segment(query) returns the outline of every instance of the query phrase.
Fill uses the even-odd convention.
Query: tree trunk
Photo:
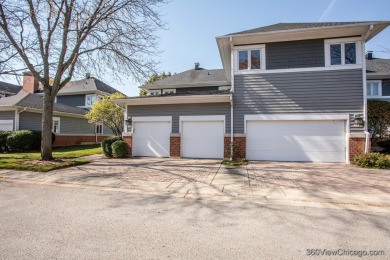
[[[43,101],[42,125],[42,129],[41,150],[41,159],[45,161],[48,161],[53,160],[52,151],[52,132],[53,116],[54,98],[52,97],[50,89],[46,88],[45,89]]]

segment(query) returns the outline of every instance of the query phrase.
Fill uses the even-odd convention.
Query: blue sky
[[[285,0],[260,1],[256,0],[173,0],[162,9],[168,29],[159,33],[161,38],[159,48],[162,52],[159,58],[160,60],[159,71],[181,72],[193,68],[195,62],[200,62],[201,66],[208,69],[222,68],[219,52],[216,43],[215,37],[226,34],[282,22],[358,21],[377,20],[390,20],[390,0],[372,0],[368,1],[356,0],[297,0],[293,1]],[[386,58],[390,58],[390,54],[383,53],[384,46],[390,49],[390,27],[367,43],[366,49],[376,51],[373,56]],[[125,85],[112,82],[112,85],[129,95],[138,95],[138,83],[134,82]]]
[[[162,53],[157,58],[160,62],[158,71],[177,73],[193,68],[195,62],[199,62],[203,68],[210,69],[222,68],[218,49],[216,43],[215,37],[226,34],[282,22],[356,21],[381,20],[390,20],[390,0],[373,0],[367,1],[353,0],[266,0],[172,0],[162,8],[163,18],[167,25],[167,29],[159,32],[160,40],[159,49]],[[383,53],[384,47],[390,48],[390,28],[388,28],[378,35],[367,44],[366,50],[373,50],[376,57],[390,58],[390,54]],[[122,79],[120,83],[108,78],[101,79],[129,96],[139,95],[139,83],[129,79]]]

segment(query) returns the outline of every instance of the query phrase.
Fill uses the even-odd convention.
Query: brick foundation
[[[127,157],[132,157],[132,136],[124,136],[122,137],[124,140],[128,145],[128,150]]]
[[[71,146],[75,145],[79,145],[82,143],[95,143],[96,141],[96,137],[94,136],[76,136],[56,135],[54,145],[53,143],[53,147]],[[102,142],[104,138],[108,137],[106,136],[101,136],[99,135],[97,139],[98,142]]]
[[[181,141],[180,136],[171,136],[170,139],[170,156],[173,157],[180,157],[181,155],[180,148],[181,150]]]
[[[234,137],[233,140],[233,159],[245,159],[246,157],[246,137]],[[225,137],[224,140],[224,158],[230,158],[230,137]]]
[[[353,158],[357,156],[365,153],[365,138],[350,138],[349,141],[349,159],[352,160],[353,160]]]

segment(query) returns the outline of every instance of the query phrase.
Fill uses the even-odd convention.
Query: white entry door
[[[223,158],[224,154],[224,121],[182,121],[182,157],[193,158]]]
[[[346,136],[345,121],[341,120],[307,121],[269,121],[247,121],[247,142],[246,147],[247,151],[246,155],[248,160],[292,161],[327,162],[346,162]]]
[[[8,131],[12,131],[13,129],[13,120],[0,120],[0,130]]]
[[[132,138],[133,146],[133,156],[159,157],[170,157],[170,143],[171,123],[167,121],[168,122],[134,122],[133,125],[134,129]]]

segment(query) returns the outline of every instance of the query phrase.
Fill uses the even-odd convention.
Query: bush
[[[6,142],[6,146],[9,151],[14,152],[25,151],[36,150],[40,150],[41,146],[41,131],[27,130],[18,130],[20,131],[16,131],[10,132],[12,133],[7,136]],[[56,134],[52,133],[52,144],[54,143],[55,139],[55,135]]]
[[[108,157],[112,157],[112,147],[111,147],[113,143],[117,141],[122,140],[122,138],[117,136],[111,136],[113,137],[108,137],[104,139],[101,145],[102,145],[102,149],[105,156]]]
[[[128,150],[128,146],[126,142],[122,140],[117,140],[119,141],[115,141],[111,146],[112,150],[112,156],[116,158],[120,158],[125,156],[126,155]]]
[[[358,156],[353,159],[353,164],[365,168],[372,168],[383,169],[390,168],[390,156],[377,153],[368,153],[370,154],[366,154]]]
[[[368,129],[371,134],[371,138],[372,144],[376,143],[378,139],[383,139],[384,136],[388,134],[388,129],[390,126],[390,102],[378,100],[367,100],[368,125]]]
[[[4,152],[8,150],[7,147],[6,143],[7,139],[8,136],[12,134],[12,131],[0,131],[0,152]]]
[[[380,141],[376,144],[379,144],[377,145],[385,149],[389,150],[390,148],[390,140],[383,140],[385,141]]]

